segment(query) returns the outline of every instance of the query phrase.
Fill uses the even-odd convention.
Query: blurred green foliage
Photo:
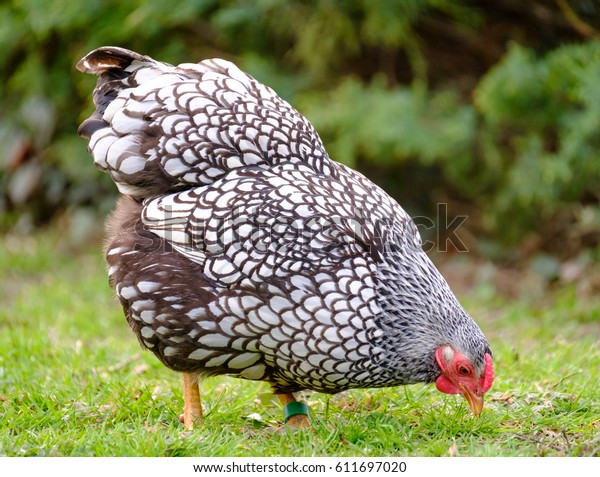
[[[530,224],[538,224],[551,218],[566,208],[572,211],[572,220],[576,220],[583,207],[593,207],[597,216],[600,196],[600,90],[597,85],[600,74],[600,42],[595,41],[579,45],[565,45],[537,58],[533,51],[514,44],[500,63],[483,78],[475,92],[475,104],[482,118],[481,143],[486,168],[494,174],[494,185],[497,189],[490,203],[489,224],[497,229],[504,223],[504,232],[516,236]]]
[[[525,237],[534,237],[535,246],[565,257],[587,248],[598,251],[600,236],[600,88],[600,42],[580,35],[573,15],[594,34],[600,9],[594,1],[556,2],[549,0],[478,2],[463,0],[290,0],[183,0],[168,2],[161,0],[11,0],[0,5],[0,228],[27,231],[48,221],[64,218],[66,226],[80,230],[73,217],[86,224],[110,210],[116,190],[107,177],[94,169],[84,141],[76,136],[77,125],[91,112],[91,93],[95,80],[74,70],[74,63],[91,49],[104,45],[120,45],[174,64],[217,56],[229,58],[298,107],[314,123],[333,159],[352,165],[382,184],[413,214],[433,214],[436,202],[449,202],[451,214],[466,213],[471,247],[479,243],[521,244]]]

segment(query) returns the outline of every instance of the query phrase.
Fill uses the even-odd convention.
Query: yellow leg
[[[306,414],[298,414],[290,417],[286,424],[291,427],[296,428],[310,428],[310,420]],[[282,405],[285,406],[290,403],[297,401],[292,393],[287,394],[279,394],[277,395]]]
[[[190,430],[194,428],[194,424],[200,424],[203,418],[202,408],[200,400],[200,394],[197,376],[183,372],[184,394],[184,404],[183,423],[186,429]]]

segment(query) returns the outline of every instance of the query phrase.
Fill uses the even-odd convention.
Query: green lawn
[[[286,432],[281,429],[282,408],[271,398],[268,385],[227,378],[212,378],[201,385],[206,416],[203,426],[187,433],[177,421],[182,408],[180,377],[162,366],[151,354],[140,349],[108,287],[99,245],[75,254],[61,249],[59,237],[54,233],[36,238],[6,238],[0,245],[0,456],[353,456],[600,456],[600,297],[581,297],[571,289],[565,289],[539,300],[505,300],[490,293],[484,282],[472,293],[460,297],[489,338],[495,355],[496,379],[481,416],[473,419],[463,398],[442,395],[432,386],[416,386],[350,392],[330,397],[314,393],[307,395],[314,425],[308,431]]]

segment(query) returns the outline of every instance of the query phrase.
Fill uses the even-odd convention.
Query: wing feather
[[[142,220],[145,228],[171,243],[176,250],[203,267],[203,273],[211,280],[226,286],[243,282],[258,284],[270,279],[283,279],[301,272],[317,273],[321,269],[332,269],[352,256],[361,256],[371,261],[379,261],[387,242],[392,244],[407,240],[419,244],[418,232],[404,223],[388,222],[386,217],[403,217],[412,224],[409,217],[391,198],[350,169],[340,169],[339,178],[318,174],[306,165],[283,164],[266,170],[257,167],[241,168],[208,185],[144,201]]]

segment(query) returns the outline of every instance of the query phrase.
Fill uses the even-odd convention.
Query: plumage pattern
[[[231,63],[217,59],[175,67],[113,47],[110,52],[97,50],[79,64],[88,72],[106,71],[93,96],[98,107],[95,115],[82,124],[79,131],[85,135],[93,134],[89,146],[97,166],[111,175],[121,192],[139,198],[187,187],[210,184],[230,171],[241,167],[256,166],[265,169],[280,163],[307,163],[314,170],[327,174],[330,170],[330,162],[319,138],[309,122],[270,89],[242,72]],[[119,69],[106,69],[106,63],[97,64],[108,54],[121,61]],[[111,124],[110,128],[104,128],[105,121]]]
[[[228,374],[247,379],[270,381],[276,393],[289,393],[304,389],[333,393],[351,388],[389,386],[435,380],[440,374],[434,351],[449,343],[470,359],[480,376],[490,347],[477,326],[459,304],[446,283],[425,254],[415,225],[403,209],[388,195],[362,175],[330,159],[310,122],[270,90],[227,61],[216,59],[175,67],[123,49],[109,47],[93,51],[78,64],[80,70],[100,75],[94,96],[97,111],[80,126],[80,134],[88,138],[95,165],[110,174],[123,195],[109,223],[109,238],[106,251],[110,281],[140,342],[172,369],[204,375]]]

